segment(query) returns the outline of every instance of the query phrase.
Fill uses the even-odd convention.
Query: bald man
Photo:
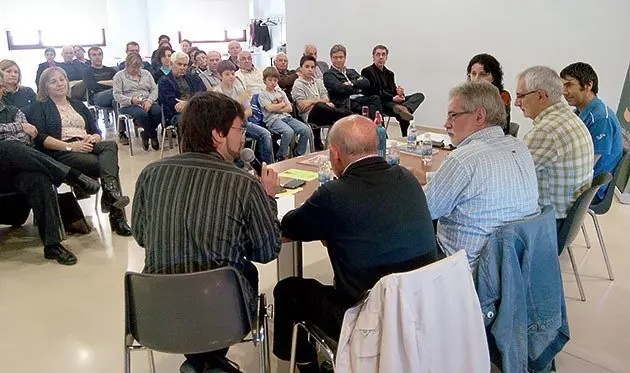
[[[74,46],[63,46],[61,55],[64,61],[56,65],[63,69],[67,74],[71,90],[70,94],[73,99],[84,101],[86,97],[86,90],[82,78],[83,72],[86,67],[85,65],[74,61]]]
[[[280,52],[275,56],[274,61],[274,65],[278,71],[280,75],[278,82],[278,86],[284,91],[288,98],[290,102],[294,102],[292,98],[291,93],[294,83],[298,77],[298,76],[295,70],[289,70],[288,66],[289,66],[288,56],[284,53]]]
[[[227,60],[234,64],[234,68],[235,67],[237,71],[239,68],[238,59],[238,55],[242,52],[242,48],[239,42],[233,40],[228,43],[228,52],[229,56]]]
[[[377,127],[368,119],[355,114],[337,121],[329,133],[329,155],[333,170],[338,179],[323,184],[302,206],[286,214],[280,224],[284,238],[299,241],[325,240],[334,273],[334,286],[326,286],[313,279],[293,277],[282,280],[275,286],[274,352],[279,359],[289,360],[292,330],[295,321],[306,321],[316,325],[332,338],[339,338],[344,312],[358,301],[382,276],[415,269],[435,261],[437,256],[434,232],[424,193],[416,178],[407,170],[397,165],[393,166],[377,155]],[[301,372],[317,371],[315,351],[303,340],[298,340],[297,357]]]
[[[324,73],[329,69],[329,65],[325,61],[321,61],[317,60],[317,56],[318,52],[316,46],[312,44],[305,45],[303,56],[311,56],[315,58],[316,62],[316,67],[314,73],[314,78],[318,79],[322,79]]]
[[[235,74],[244,84],[247,91],[253,94],[259,93],[265,89],[265,83],[264,83],[262,71],[253,65],[253,55],[248,51],[243,51],[238,54],[238,70]]]

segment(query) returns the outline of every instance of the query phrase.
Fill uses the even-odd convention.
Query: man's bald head
[[[237,58],[239,53],[241,53],[242,49],[240,43],[236,41],[233,40],[228,43],[228,53],[231,57],[235,59]]]
[[[64,46],[62,49],[62,54],[61,52],[62,58],[63,58],[65,63],[71,63],[74,57],[74,48],[71,46]]]
[[[345,168],[354,161],[360,158],[371,155],[377,155],[378,149],[378,138],[376,126],[371,120],[365,117],[357,115],[352,115],[339,120],[334,125],[329,132],[328,139],[330,146],[330,159],[336,175],[340,177]]]
[[[253,62],[251,53],[248,51],[241,51],[238,55],[238,64],[240,68],[249,71],[253,69]]]

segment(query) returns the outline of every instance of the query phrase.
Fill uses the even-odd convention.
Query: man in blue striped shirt
[[[497,89],[488,82],[468,82],[451,89],[447,118],[444,126],[456,149],[444,159],[443,163],[426,187],[425,192],[432,219],[438,220],[437,239],[439,247],[446,256],[451,255],[460,250],[465,250],[472,270],[476,269],[478,258],[490,235],[502,225],[528,217],[538,212],[538,192],[535,168],[530,152],[524,142],[511,136],[504,135],[501,125],[506,121],[505,109]],[[426,183],[426,172],[422,169],[415,171],[421,183]]]

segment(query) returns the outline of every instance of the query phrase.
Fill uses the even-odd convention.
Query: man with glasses
[[[534,160],[538,180],[539,206],[554,205],[558,229],[562,225],[569,209],[582,192],[590,187],[592,179],[594,160],[594,146],[587,128],[580,119],[562,99],[563,93],[563,82],[555,70],[544,66],[534,66],[523,71],[518,76],[515,105],[523,111],[524,116],[533,120],[533,126],[524,138]]]
[[[144,273],[166,274],[189,273],[230,266],[237,270],[242,281],[250,316],[255,316],[258,287],[258,273],[252,262],[267,263],[278,257],[281,246],[281,233],[275,197],[278,178],[274,171],[263,164],[261,176],[257,177],[235,167],[234,162],[238,157],[244,143],[244,111],[242,105],[225,95],[215,92],[205,92],[192,97],[180,122],[182,154],[152,163],[141,172],[136,185],[132,218],[135,240],[146,252]],[[225,357],[228,348],[202,353],[188,354],[179,372],[191,373],[211,371],[234,372],[237,368]]]
[[[388,48],[383,45],[378,45],[373,48],[372,54],[373,58],[373,64],[365,68],[361,71],[361,75],[370,81],[370,88],[366,90],[366,94],[379,96],[383,106],[384,114],[390,115],[395,117],[400,125],[401,132],[403,137],[407,137],[407,129],[414,118],[413,114],[426,97],[421,93],[414,93],[410,95],[405,95],[405,91],[403,87],[396,85],[394,72],[385,67],[388,57]]]
[[[248,51],[242,51],[238,56],[238,66],[239,68],[236,72],[236,77],[242,81],[245,86],[246,90],[252,94],[259,93],[265,89],[265,83],[264,83],[262,71],[254,66],[253,63],[252,54]]]
[[[136,53],[140,54],[140,47],[138,43],[134,41],[131,41],[126,44],[126,56],[130,53]],[[143,61],[143,66],[141,67],[145,70],[150,71],[148,72],[153,73],[153,69],[150,63],[146,61]],[[118,66],[119,71],[125,69],[125,61],[122,61]]]
[[[438,220],[437,231],[438,245],[444,255],[449,256],[462,249],[466,251],[471,269],[475,272],[481,251],[494,231],[505,224],[531,216],[538,212],[538,194],[536,173],[531,154],[522,140],[504,134],[501,125],[505,122],[506,113],[497,88],[485,81],[467,82],[450,90],[447,118],[444,126],[454,145],[458,147],[445,158],[441,166],[428,183],[425,190],[428,206],[433,220]],[[422,165],[415,172],[422,185],[427,183],[426,167]]]

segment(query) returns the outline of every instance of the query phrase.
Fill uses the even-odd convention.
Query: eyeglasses
[[[240,130],[242,135],[244,135],[246,130],[246,127],[229,127],[232,129]]]
[[[522,99],[527,96],[533,93],[539,92],[537,91],[539,90],[535,90],[525,93],[522,94],[516,93],[516,99]]]
[[[485,78],[491,75],[487,72],[480,72],[478,73],[474,72],[470,72],[472,73],[467,74],[468,78],[472,79],[473,78]]]
[[[466,114],[470,114],[472,113],[468,111],[464,111],[462,112],[458,112],[448,113],[446,119],[447,122],[452,122],[462,115]]]

